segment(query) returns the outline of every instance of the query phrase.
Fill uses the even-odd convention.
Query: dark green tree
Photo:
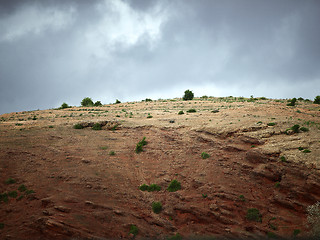
[[[86,107],[93,106],[94,106],[94,104],[91,98],[87,97],[85,98],[81,101],[81,105]]]
[[[194,95],[192,91],[188,90],[187,89],[184,93],[183,100],[186,100],[184,101],[188,100],[192,100],[194,97]]]
[[[102,106],[102,105],[101,101],[96,101],[94,104],[94,106]]]
[[[320,96],[316,96],[314,100],[314,104],[320,104]]]

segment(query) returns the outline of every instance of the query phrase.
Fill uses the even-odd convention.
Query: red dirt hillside
[[[1,196],[0,239],[138,239],[195,238],[206,237],[245,238],[311,236],[312,232],[307,220],[307,207],[320,201],[320,106],[311,102],[298,101],[296,106],[290,107],[285,100],[246,99],[229,97],[201,99],[186,101],[179,99],[121,103],[94,107],[77,107],[5,114],[0,116],[0,176]],[[138,188],[144,184],[161,186],[161,191],[143,191]],[[181,185],[181,189],[170,193],[167,189],[172,180],[177,180]],[[163,209],[158,213],[153,213],[152,202],[160,202]],[[138,143],[145,137],[146,143],[139,154],[135,151]],[[91,129],[96,122],[100,126],[101,130]],[[74,129],[75,124],[82,129]]]

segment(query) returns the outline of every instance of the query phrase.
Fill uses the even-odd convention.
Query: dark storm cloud
[[[120,1],[81,1],[77,0],[61,1],[26,0],[28,1],[1,1],[0,6],[0,113],[22,110],[57,107],[64,101],[78,106],[82,98],[88,96],[106,103],[113,102],[117,97],[121,100],[139,100],[147,97],[160,98],[181,96],[186,88],[194,89],[196,95],[261,95],[281,98],[297,96],[312,98],[319,94],[320,78],[320,51],[319,47],[320,37],[320,5],[319,1],[304,1],[286,0],[280,1],[244,0],[214,1],[210,0],[166,1],[132,0]]]

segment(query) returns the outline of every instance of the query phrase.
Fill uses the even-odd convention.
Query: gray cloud
[[[156,98],[176,97],[182,95],[185,89],[192,88],[197,96],[206,95],[221,96],[225,95],[244,96],[256,95],[281,98],[297,96],[312,98],[319,94],[320,78],[320,48],[320,30],[317,26],[320,21],[320,5],[318,1],[303,1],[287,0],[277,1],[235,0],[223,1],[197,0],[179,1],[153,1],[139,0],[117,1],[29,1],[2,1],[0,5],[0,113],[25,110],[57,107],[65,101],[72,105],[79,105],[82,98],[88,96],[105,103],[114,102],[116,98],[125,101],[143,99],[147,97]]]

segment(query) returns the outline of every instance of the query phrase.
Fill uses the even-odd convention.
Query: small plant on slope
[[[260,213],[258,209],[254,208],[251,208],[247,210],[247,213],[246,218],[251,221],[261,222],[262,220],[262,215]]]
[[[172,180],[167,189],[169,192],[175,192],[181,189],[181,183],[176,180]]]
[[[162,206],[161,202],[153,202],[152,205],[152,209],[154,213],[159,214],[162,210]]]
[[[148,143],[145,141],[146,137],[142,137],[144,138],[139,142],[138,143],[136,146],[135,152],[138,153],[142,152],[143,150],[143,146],[144,146]]]

